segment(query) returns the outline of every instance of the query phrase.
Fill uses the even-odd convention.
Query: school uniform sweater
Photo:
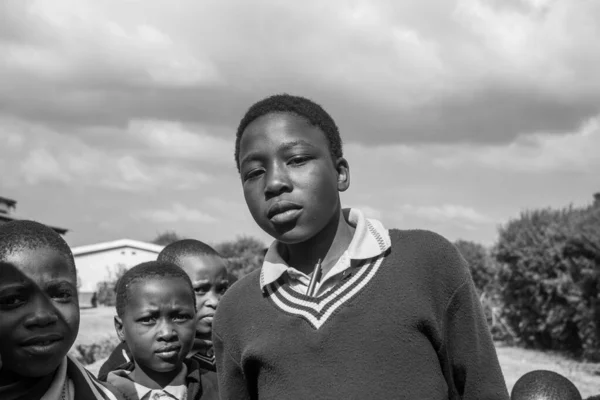
[[[389,230],[391,247],[379,256],[364,260],[329,291],[315,298],[310,298],[290,288],[284,277],[268,285],[266,292],[260,290],[260,270],[255,271],[233,285],[221,300],[213,325],[213,333],[221,400],[264,399],[478,399],[509,399],[508,393],[482,309],[466,262],[452,244],[435,233],[417,230]]]

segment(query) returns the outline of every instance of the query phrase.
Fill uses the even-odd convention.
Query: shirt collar
[[[187,389],[186,384],[187,368],[185,364],[182,364],[181,371],[177,375],[167,386],[162,389],[151,389],[136,382],[133,382],[139,399],[141,399],[153,390],[158,391],[163,391],[167,393],[177,399],[185,399]]]
[[[372,258],[377,256],[388,250],[391,245],[391,241],[388,232],[380,221],[366,218],[360,210],[352,208],[343,210],[349,224],[355,228],[355,232],[351,242],[346,252],[349,258],[355,260],[360,260]],[[270,246],[265,256],[261,270],[260,281],[260,288],[264,291],[266,286],[274,282],[282,276],[285,272],[291,271],[295,273],[300,273],[288,265],[279,252],[278,247],[280,242],[274,240]]]

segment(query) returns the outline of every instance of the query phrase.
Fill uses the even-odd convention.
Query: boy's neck
[[[130,374],[133,381],[150,389],[162,389],[169,385],[180,372],[183,367],[183,363],[172,371],[162,372],[155,371],[141,366],[135,361],[135,368]]]
[[[323,230],[313,237],[305,242],[294,244],[283,244],[285,253],[284,257],[290,266],[308,275],[310,275],[319,259],[321,259],[321,266],[322,276],[326,275],[329,270],[334,266],[342,255],[348,248],[354,236],[355,228],[349,224],[343,212],[340,207],[339,213],[327,224]]]

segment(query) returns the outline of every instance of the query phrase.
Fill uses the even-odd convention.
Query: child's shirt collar
[[[349,269],[352,265],[351,260],[363,260],[378,256],[389,249],[391,242],[388,232],[380,221],[373,219],[367,219],[359,209],[345,209],[343,213],[348,215],[347,222],[355,228],[355,232],[349,247],[342,255],[338,261],[322,279],[317,288],[317,293],[322,294],[333,286],[342,273]],[[270,246],[265,256],[261,270],[260,287],[264,291],[266,286],[278,280],[282,275],[287,274],[292,281],[291,286],[295,289],[301,289],[308,286],[310,277],[287,264],[278,251],[279,241],[274,241]]]
[[[184,400],[187,396],[187,387],[186,383],[187,367],[184,362],[181,370],[177,375],[167,386],[162,389],[152,389],[133,381],[130,375],[132,371],[118,370],[110,372],[107,381],[117,387],[123,393],[129,396],[135,394],[139,400],[145,400],[154,399],[155,394],[163,395],[163,397],[179,400]]]
[[[187,373],[187,368],[185,364],[183,364],[180,372],[167,386],[162,389],[150,389],[134,381],[134,383],[138,396],[139,400],[154,399],[155,393],[164,394],[178,400],[185,400],[187,395],[186,379]]]

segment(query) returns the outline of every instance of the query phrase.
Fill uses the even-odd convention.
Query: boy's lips
[[[159,358],[167,360],[170,359],[177,357],[181,349],[181,345],[170,345],[161,348],[155,351],[155,353]]]
[[[62,335],[55,333],[50,333],[52,334],[39,335],[29,338],[25,340],[20,344],[23,349],[27,352],[31,354],[38,355],[47,355],[52,353],[56,351],[62,344],[64,338]]]
[[[272,222],[277,224],[281,224],[290,222],[294,220],[298,215],[301,211],[302,207],[294,203],[287,201],[280,201],[270,206],[267,212],[267,218]]]

